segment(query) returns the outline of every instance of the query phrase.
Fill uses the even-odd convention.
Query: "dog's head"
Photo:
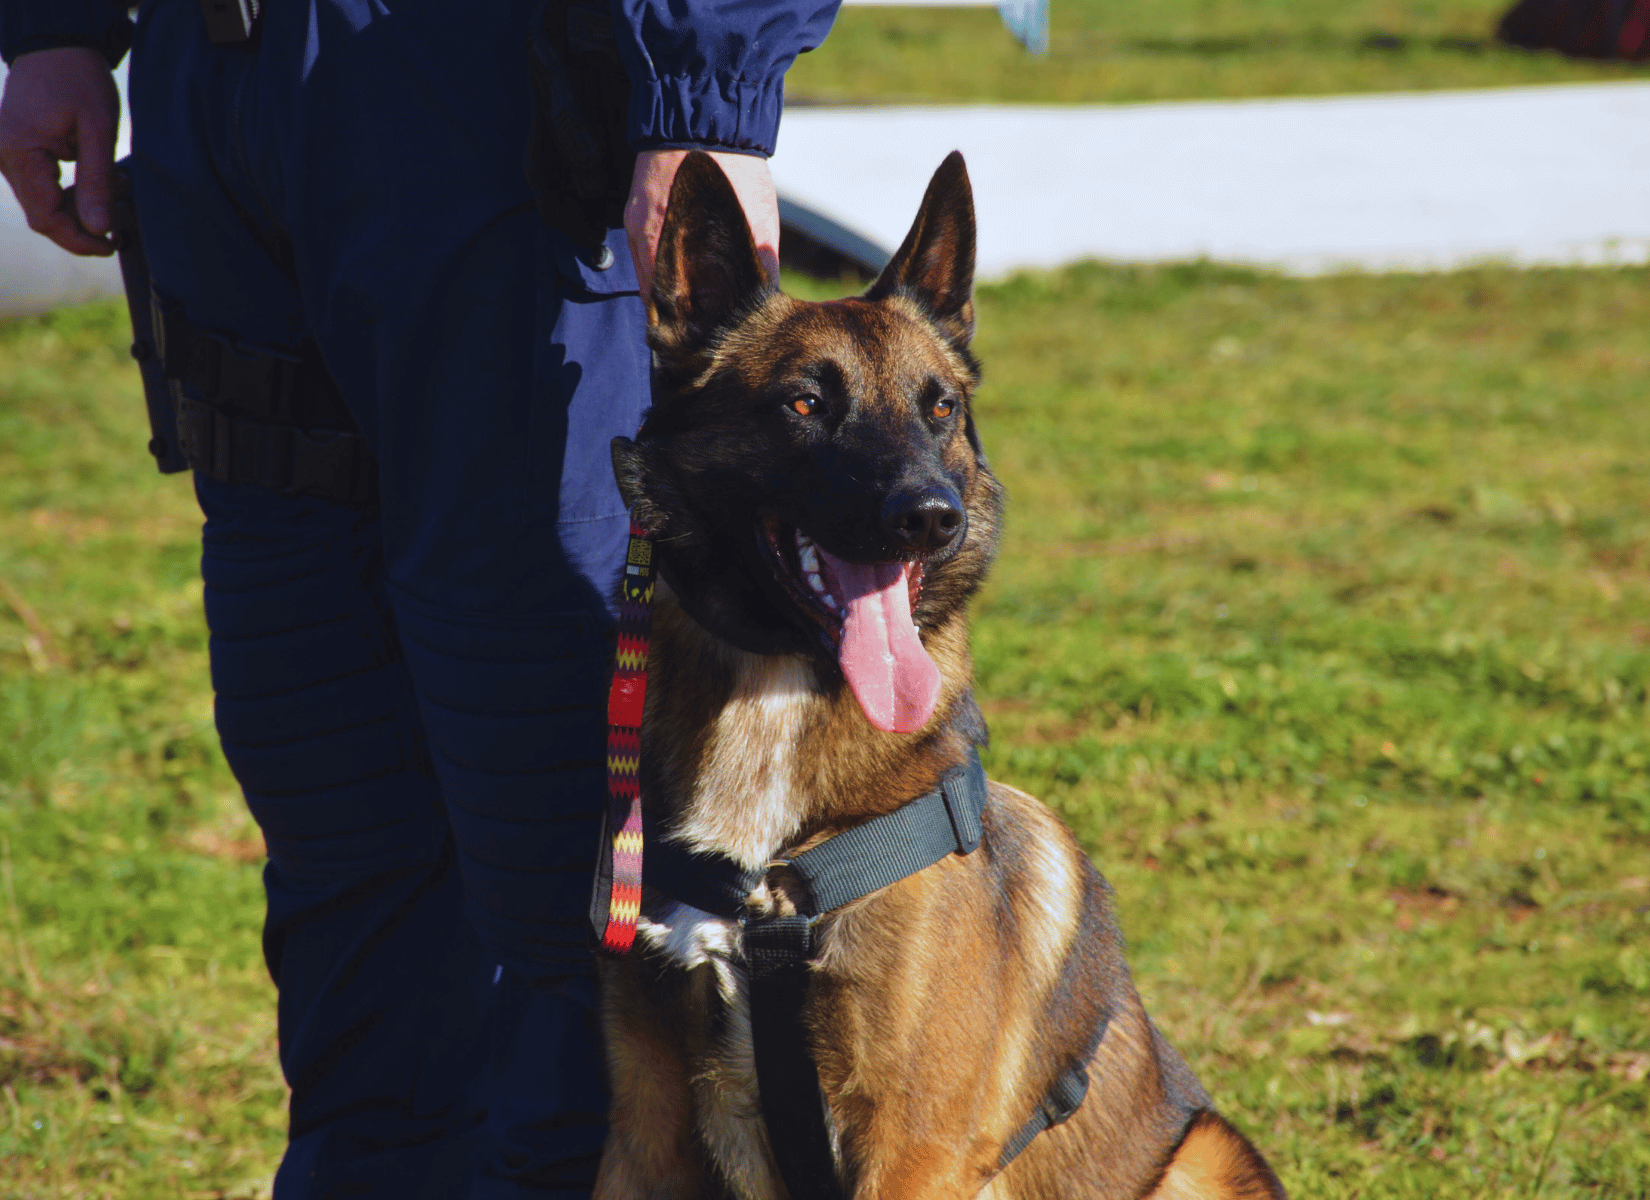
[[[962,158],[955,152],[938,168],[904,244],[872,286],[860,297],[822,303],[803,303],[781,293],[765,273],[734,190],[711,157],[691,154],[678,171],[660,243],[649,309],[655,364],[655,401],[636,440],[616,439],[612,450],[620,488],[635,517],[655,537],[662,574],[686,611],[711,634],[755,654],[813,656],[826,680],[848,683],[872,724],[887,731],[914,732],[931,719],[940,690],[939,672],[922,642],[962,615],[993,554],[1003,497],[980,449],[970,405],[980,371],[970,352],[975,231],[970,186]]]

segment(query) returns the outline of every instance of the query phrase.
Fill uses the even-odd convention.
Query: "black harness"
[[[937,789],[893,811],[856,826],[795,857],[750,870],[721,855],[692,854],[666,839],[651,821],[644,821],[646,884],[680,902],[742,925],[757,1079],[770,1146],[791,1200],[844,1200],[828,1115],[802,1015],[821,916],[926,868],[952,853],[969,854],[979,846],[989,787],[977,753],[971,750],[968,762],[947,772]],[[999,1172],[1045,1130],[1068,1119],[1080,1107],[1089,1085],[1085,1068],[1106,1030],[1102,1022],[1085,1054],[1060,1075],[1028,1121],[1008,1141],[996,1166]],[[805,885],[796,916],[752,918],[746,910],[747,898],[774,866],[786,867]]]

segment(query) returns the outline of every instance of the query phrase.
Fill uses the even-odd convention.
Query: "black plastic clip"
[[[214,45],[238,44],[250,41],[255,32],[260,13],[260,0],[200,0],[208,38]]]
[[[948,772],[941,781],[941,792],[946,811],[951,823],[959,852],[969,855],[977,848],[982,838],[982,816],[988,795],[987,779],[976,750],[970,750],[969,762]]]

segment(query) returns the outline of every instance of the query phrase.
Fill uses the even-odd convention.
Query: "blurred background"
[[[961,145],[981,196],[978,425],[1011,500],[1003,556],[975,614],[979,697],[992,726],[989,770],[1057,806],[1109,877],[1145,1000],[1232,1118],[1260,1144],[1298,1197],[1626,1197],[1650,1192],[1650,273],[1650,77],[1641,54],[1650,0],[1527,4],[1505,32],[1530,50],[1497,38],[1507,6],[1482,0],[1054,0],[1041,55],[1034,10],[972,7],[846,7],[828,44],[794,68],[775,172],[787,198],[787,288],[814,298],[857,289],[902,232],[942,152]],[[0,1197],[265,1197],[286,1126],[260,945],[262,844],[216,748],[197,570],[199,518],[186,480],[153,472],[125,308],[60,256],[15,238],[1,201],[0,514]]]

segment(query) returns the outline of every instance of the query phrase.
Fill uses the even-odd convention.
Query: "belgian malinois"
[[[689,156],[676,177],[649,301],[657,399],[636,439],[614,442],[615,471],[635,519],[653,535],[658,568],[640,774],[645,807],[666,841],[764,873],[745,903],[753,918],[803,907],[784,862],[799,851],[929,792],[985,735],[972,694],[966,610],[995,553],[1004,495],[987,466],[969,404],[981,372],[970,351],[975,232],[970,184],[960,154],[937,169],[905,244],[860,297],[810,304],[785,296],[765,274],[732,187],[709,156]],[[838,1195],[857,1198],[1279,1197],[1284,1192],[1262,1157],[1226,1120],[1144,1011],[1127,969],[1105,884],[1059,819],[1030,795],[990,783],[977,850],[954,854],[820,918],[801,1015],[824,1103]],[[742,927],[645,887],[634,951],[602,961],[602,1005],[614,1105],[596,1193],[605,1200],[714,1197],[777,1200],[787,1194],[758,1098]],[[1071,1118],[1039,1134],[1003,1169],[1004,1149],[1073,1059],[1087,1070],[1088,1090]]]

